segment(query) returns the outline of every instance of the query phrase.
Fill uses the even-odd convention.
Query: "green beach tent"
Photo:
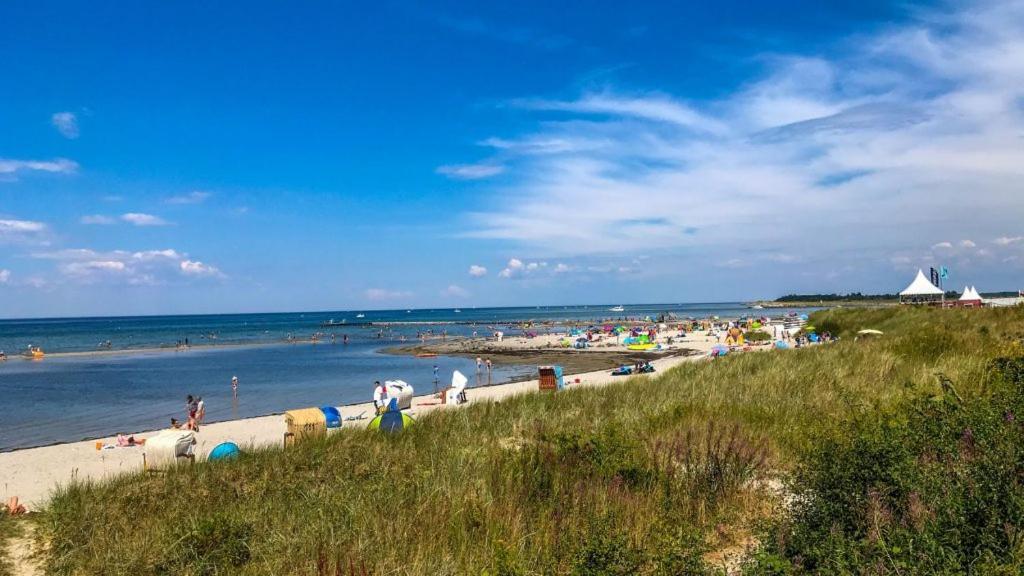
[[[398,432],[412,425],[414,420],[411,416],[401,412],[398,408],[396,398],[392,398],[386,411],[372,419],[368,426],[369,429],[376,430],[386,433],[391,433]]]

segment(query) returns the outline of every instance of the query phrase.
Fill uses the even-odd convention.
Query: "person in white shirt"
[[[376,381],[373,396],[373,403],[378,412],[387,406],[387,388],[380,381]]]

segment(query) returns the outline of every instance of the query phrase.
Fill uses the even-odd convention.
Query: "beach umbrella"
[[[389,404],[387,411],[375,417],[369,424],[368,428],[372,430],[377,430],[386,433],[391,433],[398,432],[412,425],[414,419],[410,416],[400,411],[398,407],[396,398],[392,398]]]
[[[857,332],[858,335],[883,335],[882,331],[874,329],[864,329]]]

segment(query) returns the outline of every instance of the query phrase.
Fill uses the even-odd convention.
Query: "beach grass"
[[[532,394],[424,415],[410,430],[391,437],[356,429],[283,449],[260,449],[232,462],[199,464],[164,473],[134,473],[101,483],[73,483],[61,488],[37,520],[36,536],[46,541],[48,574],[76,574],[701,574],[723,570],[753,539],[756,526],[783,513],[779,480],[796,468],[824,434],[861,415],[877,413],[913,397],[942,393],[940,373],[965,396],[980,395],[991,360],[1019,353],[1024,331],[1024,309],[947,310],[894,307],[817,312],[811,322],[842,337],[838,343],[796,350],[731,355],[709,362],[686,363],[654,378],[635,378],[605,387],[573,389],[555,394]],[[857,329],[882,329],[883,337],[854,340]]]
[[[9,576],[14,573],[9,556],[9,547],[12,539],[23,534],[22,526],[17,519],[11,516],[4,510],[0,510],[0,576]]]

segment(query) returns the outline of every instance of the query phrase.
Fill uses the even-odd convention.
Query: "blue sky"
[[[1020,2],[968,2],[929,4],[720,1],[709,3],[487,3],[246,3],[8,3],[0,11],[0,317],[629,302],[734,300],[801,292],[898,291],[919,267],[946,264],[956,283],[975,283],[982,291],[1020,288],[1024,250],[1021,187],[1024,158],[1024,5]]]

